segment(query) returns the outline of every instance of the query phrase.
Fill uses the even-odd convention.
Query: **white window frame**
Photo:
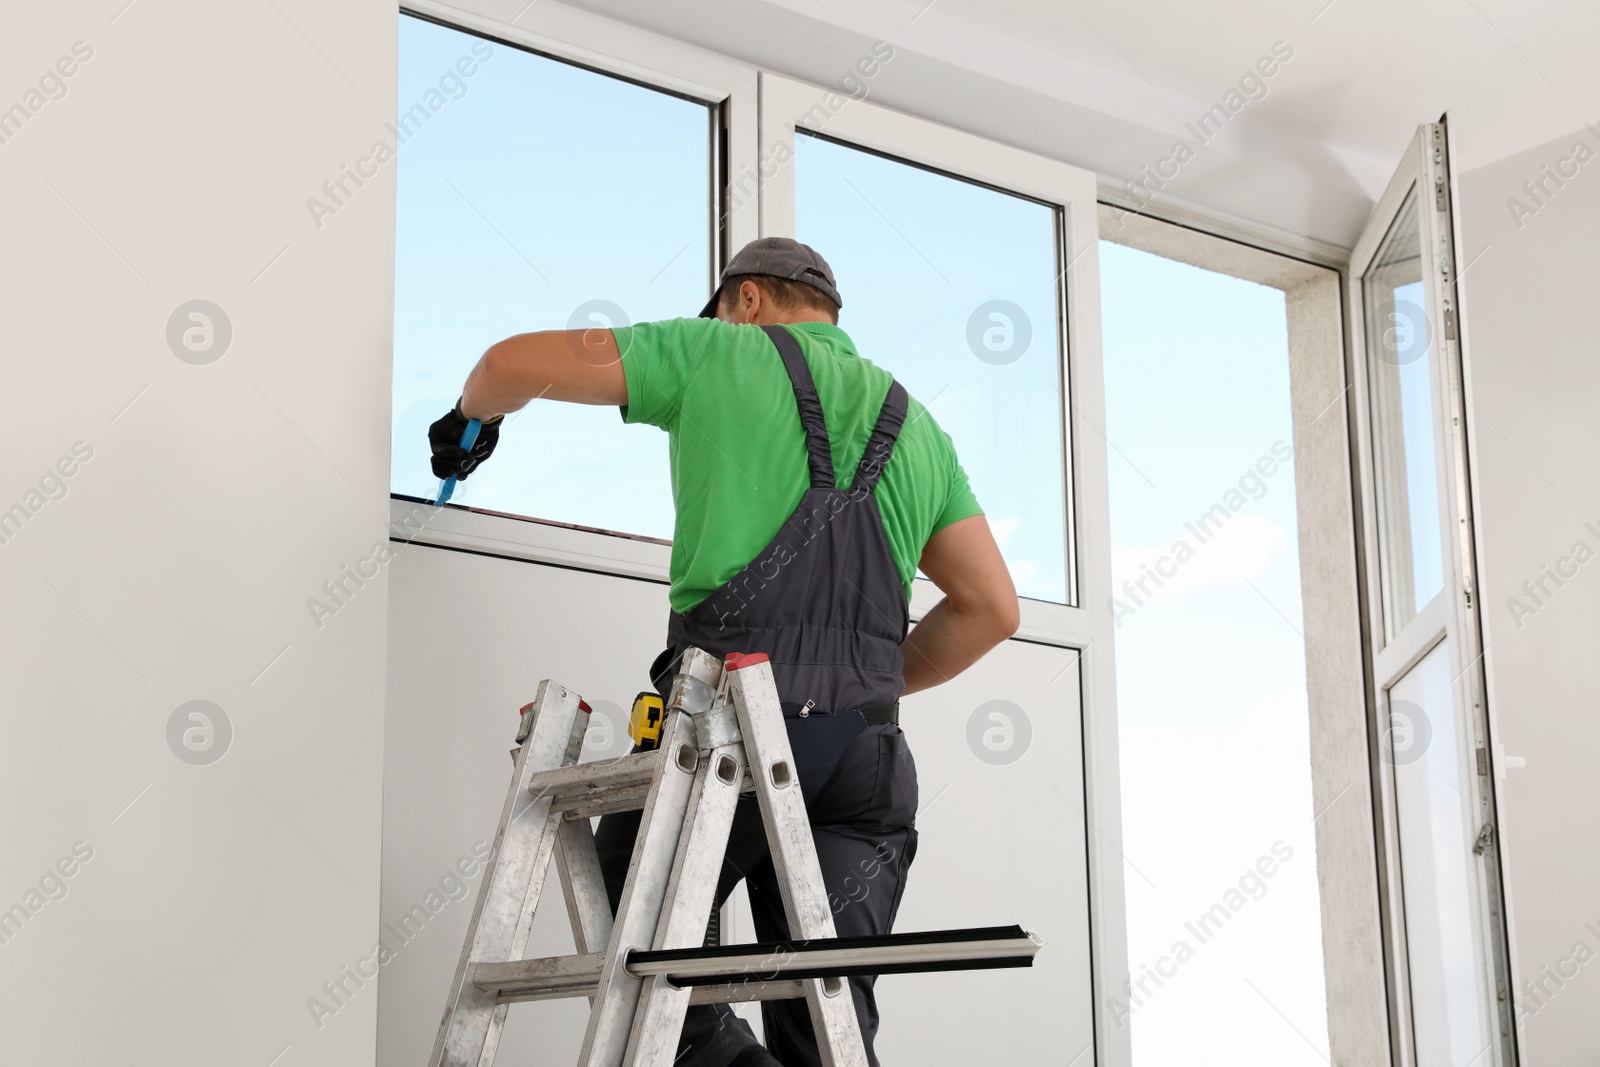
[[[1024,598],[1021,638],[1083,651],[1092,645],[1099,625],[1087,605],[1110,602],[1109,542],[1101,397],[1095,179],[1090,172],[863,102],[849,101],[827,130],[841,139],[1066,208],[1064,248],[1071,249],[1065,283],[1064,349],[1071,354],[1093,343],[1093,359],[1064,358],[1061,381],[1071,405],[1063,404],[1064,447],[1070,590],[1076,593],[1077,607]],[[406,0],[400,11],[428,17],[560,60],[723,107],[727,181],[757,172],[781,138],[793,153],[793,125],[771,124],[758,140],[758,84],[776,108],[784,93],[807,109],[830,92],[760,71],[755,66],[584,12],[560,8],[560,36],[533,32],[495,18],[485,0]],[[455,505],[440,511],[394,495],[389,502],[391,535],[403,540],[666,581],[671,547],[656,539]],[[793,235],[793,171],[785,165],[761,180],[758,200],[727,212],[715,258],[718,268],[728,252],[761,235]],[[922,154],[870,116],[887,114],[937,132]],[[918,620],[939,600],[928,581],[914,583],[911,617]],[[962,150],[984,153],[982,173],[933,161],[960,159]],[[1093,569],[1103,571],[1103,589],[1085,579]],[[1079,517],[1102,515],[1099,529]],[[1093,397],[1088,407],[1075,397]],[[724,189],[723,204],[734,202]]]
[[[724,152],[728,170],[737,171],[737,161],[756,159],[758,70],[753,66],[600,16],[566,7],[542,7],[539,33],[502,20],[506,5],[476,0],[404,0],[399,13],[422,16],[556,59],[722,108]],[[657,539],[578,527],[558,522],[453,505],[441,509],[390,495],[390,533],[394,539],[587,570],[667,581],[670,546]],[[760,236],[756,210],[730,212],[712,249],[713,268],[719,272],[728,251]],[[713,195],[713,212],[722,212],[726,196]],[[722,178],[713,164],[713,185]]]
[[[762,236],[795,236],[794,138],[796,125],[845,143],[1060,207],[1064,216],[1063,248],[1067,261],[1060,375],[1064,396],[1062,415],[1069,584],[1078,603],[1065,605],[1023,598],[1022,638],[1086,651],[1093,645],[1098,625],[1090,604],[1107,604],[1110,598],[1109,535],[1104,439],[1098,428],[1104,422],[1099,344],[1098,231],[1095,179],[1092,173],[920,118],[765,72],[761,76],[761,159],[790,163],[763,166],[760,203]],[[919,579],[914,586],[912,611],[920,616],[940,599],[932,583]],[[800,119],[823,102],[840,105],[822,130],[806,126]],[[1103,589],[1086,579],[1094,571],[1103,571]],[[1081,520],[1081,516],[1101,515],[1100,524]]]
[[[1079,651],[1085,808],[1090,879],[1089,913],[1096,1063],[1107,1066],[1131,1064],[1129,1029],[1117,1025],[1111,1005],[1128,970],[1126,941],[1115,698],[1108,484],[1100,337],[1097,181],[1093,173],[921,118],[763,71],[760,78],[761,161],[761,236],[795,236],[795,125],[838,141],[1057,206],[1063,215],[1062,250],[1065,268],[1061,361],[1063,450],[1070,566],[1075,569],[1076,606],[1022,599],[1023,623],[1018,638]],[[930,581],[915,581],[911,613],[920,618],[941,596]],[[821,102],[832,115],[822,129],[813,129],[800,120]]]
[[[1503,841],[1502,812],[1495,783],[1498,730],[1487,696],[1474,524],[1476,487],[1470,484],[1458,292],[1460,243],[1457,177],[1443,120],[1419,126],[1350,256],[1347,302],[1356,470],[1362,507],[1361,527],[1374,737],[1383,734],[1388,690],[1440,644],[1448,641],[1452,703],[1462,735],[1476,752],[1477,765],[1463,758],[1460,777],[1469,786],[1470,824],[1488,832],[1475,865],[1473,951],[1481,971],[1483,1007],[1493,1035],[1483,1067],[1508,1067],[1526,1055],[1513,1006],[1518,977]],[[1385,562],[1381,544],[1364,279],[1409,193],[1415,192],[1425,309],[1434,333],[1429,356],[1443,579],[1440,591],[1391,637],[1386,634]],[[1395,768],[1375,754],[1386,944],[1390,974],[1389,994],[1396,1067],[1412,1067],[1419,1059],[1416,1043],[1417,1012],[1411,1000],[1411,971]]]

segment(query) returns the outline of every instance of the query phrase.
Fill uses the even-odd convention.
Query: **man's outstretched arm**
[[[627,405],[627,385],[614,335],[607,329],[595,328],[586,330],[545,331],[512,336],[489,347],[470,374],[462,391],[461,412],[465,417],[483,419],[519,410],[535,398],[598,405]]]
[[[924,547],[919,567],[946,595],[913,629],[902,646],[906,695],[926,689],[955,677],[1016,631],[1020,623],[1020,610],[1013,582],[984,516],[976,515],[951,524],[933,536]]]

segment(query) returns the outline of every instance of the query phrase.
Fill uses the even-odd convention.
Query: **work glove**
[[[469,451],[459,445],[469,419],[462,414],[459,401],[447,414],[431,424],[428,435],[432,451],[431,466],[435,476],[442,479],[453,477],[463,481],[484,461],[491,455],[497,443],[500,426],[504,416],[496,415],[491,419],[483,420],[476,440]]]

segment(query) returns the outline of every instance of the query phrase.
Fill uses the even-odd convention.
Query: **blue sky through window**
[[[709,293],[709,109],[705,106],[414,18],[400,19],[399,110],[403,117],[414,103],[442,102],[398,149],[394,418],[391,488],[398,493],[431,498],[438,486],[429,469],[426,427],[453,405],[469,370],[489,344],[520,332],[696,315]],[[667,539],[673,523],[665,434],[648,427],[623,427],[616,409],[536,402],[508,419],[494,459],[457,488],[456,503]],[[456,65],[476,47],[493,50],[469,78]]]
[[[1326,1026],[1305,683],[1284,293],[1106,241],[1100,248],[1113,563],[1116,666],[1130,968],[1136,986],[1123,1001],[1122,1019],[1131,1029],[1136,1066],[1224,1062],[1239,1067],[1312,1067],[1325,1062]],[[1315,1050],[1284,1024],[1285,1017],[1317,1046]]]
[[[891,371],[949,433],[1023,597],[1065,603],[1068,589],[1062,436],[1055,210],[1051,207],[816,137],[796,136],[796,236],[821,252],[834,269],[844,303],[840,321],[863,356]]]

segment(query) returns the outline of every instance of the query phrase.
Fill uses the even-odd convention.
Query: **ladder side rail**
[[[686,713],[672,712],[663,725],[659,746],[669,756],[660,765],[643,811],[625,886],[607,945],[578,1062],[581,1067],[621,1067],[642,982],[624,969],[628,952],[651,944],[661,917],[666,886],[685,820],[688,802],[699,761],[693,742],[693,724]]]
[[[666,888],[662,917],[651,947],[656,950],[702,946],[745,774],[744,746],[738,734],[736,712],[726,701],[694,717],[697,737],[704,747],[712,738],[723,743],[700,753],[700,765],[689,801],[688,813]],[[644,978],[624,1061],[631,1067],[671,1067],[675,1059],[692,990],[674,985],[665,974]]]
[[[600,976],[579,1058],[579,1067],[622,1067],[638,1006],[643,980],[626,972],[627,953],[653,944],[663,916],[663,906],[684,831],[691,791],[702,765],[692,713],[705,711],[714,704],[723,673],[721,660],[699,649],[691,648],[684,651],[671,688],[658,745],[662,758],[643,810],[626,880],[606,952],[606,964]]]
[[[737,711],[741,731],[792,940],[835,937],[835,926],[803,799],[770,663],[764,659],[726,672],[727,692]],[[849,982],[839,978],[812,978],[801,980],[824,1067],[868,1067]]]

